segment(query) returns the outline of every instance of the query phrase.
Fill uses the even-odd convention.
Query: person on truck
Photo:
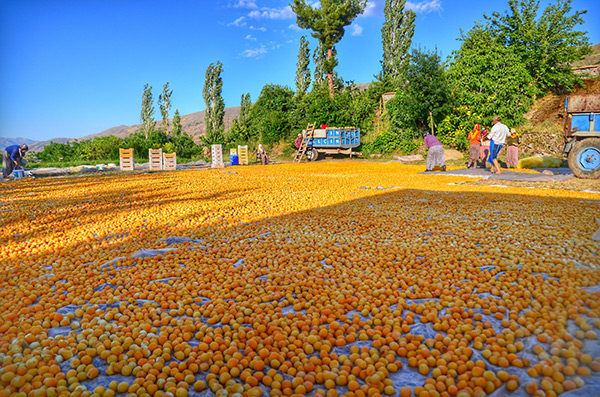
[[[28,162],[24,158],[28,150],[29,150],[26,144],[19,145],[13,145],[6,147],[3,153],[3,179],[7,179],[13,172],[16,167],[23,167]]]
[[[494,125],[491,130],[489,135],[490,141],[490,155],[488,161],[492,165],[491,172],[500,174],[501,170],[498,161],[498,156],[502,147],[505,143],[507,138],[510,134],[509,128],[500,121],[500,117],[497,115],[493,117],[493,121]]]
[[[428,131],[426,130],[423,134],[426,148],[428,148],[428,152],[426,162],[426,172],[432,171],[435,166],[441,166],[442,171],[446,171],[444,152],[443,147],[439,140]]]
[[[468,135],[468,140],[470,141],[469,160],[466,168],[471,168],[471,163],[473,166],[473,168],[477,168],[477,163],[480,157],[481,140],[481,136],[480,127],[479,123],[476,123],[474,128]]]

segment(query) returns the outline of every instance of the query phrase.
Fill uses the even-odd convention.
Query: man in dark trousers
[[[24,159],[29,147],[25,144],[22,145],[12,145],[7,147],[3,153],[3,180],[9,177],[17,166],[23,166],[27,163]]]

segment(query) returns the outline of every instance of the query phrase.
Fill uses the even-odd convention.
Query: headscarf
[[[258,147],[258,149],[260,153],[264,153],[263,145],[261,144],[259,144]]]
[[[516,129],[514,128],[513,128],[510,130],[511,134],[511,138],[515,138],[517,135]]]

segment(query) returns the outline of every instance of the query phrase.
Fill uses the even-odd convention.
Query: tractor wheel
[[[569,167],[575,176],[579,178],[590,179],[595,179],[600,178],[600,138],[586,138],[576,143],[568,154],[568,163]]]
[[[313,148],[314,149],[308,150],[307,149],[306,156],[309,161],[316,161],[318,158],[319,154],[317,150]]]

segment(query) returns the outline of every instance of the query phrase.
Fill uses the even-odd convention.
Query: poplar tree
[[[323,65],[328,80],[330,96],[334,97],[334,69],[338,62],[335,58],[334,53],[335,46],[343,37],[346,28],[357,16],[363,12],[367,4],[367,0],[320,0],[320,8],[314,7],[303,0],[294,0],[290,5],[297,17],[297,23],[300,28],[309,29],[313,31],[312,36],[316,38],[324,51],[327,55]]]
[[[168,129],[169,119],[168,115],[171,107],[170,101],[170,97],[172,93],[172,90],[169,90],[169,83],[167,82],[163,87],[163,92],[159,96],[158,103],[162,118],[163,129],[164,133],[167,137],[169,136]]]
[[[240,113],[238,117],[238,123],[243,130],[247,128],[250,115],[251,107],[251,99],[250,92],[246,94],[242,94],[241,98],[240,109]]]
[[[300,43],[298,57],[296,76],[296,94],[299,95],[306,93],[310,84],[311,79],[310,70],[308,67],[310,62],[310,51],[308,47],[308,42],[305,35],[300,38]]]
[[[313,87],[320,84],[324,81],[324,77],[325,73],[324,68],[325,53],[320,44],[319,43],[313,54],[313,60],[315,67],[313,78]]]
[[[222,95],[222,88],[223,84],[221,76],[222,65],[219,61],[215,64],[211,63],[206,71],[203,93],[203,97],[206,105],[205,116],[205,135],[204,139],[205,143],[209,144],[224,143],[224,101]]]
[[[149,138],[154,131],[154,123],[155,125],[154,116],[154,110],[153,102],[152,87],[145,83],[142,99],[141,110],[141,116],[140,120],[141,124],[139,131],[143,134],[146,140]]]
[[[397,82],[406,66],[410,47],[415,27],[416,12],[409,10],[405,10],[405,0],[386,0],[384,8],[385,21],[382,28],[383,57],[382,64],[382,78],[389,77],[392,81]]]
[[[173,121],[172,134],[173,138],[176,138],[180,136],[182,132],[182,128],[181,119],[178,109],[176,109],[174,114]]]

